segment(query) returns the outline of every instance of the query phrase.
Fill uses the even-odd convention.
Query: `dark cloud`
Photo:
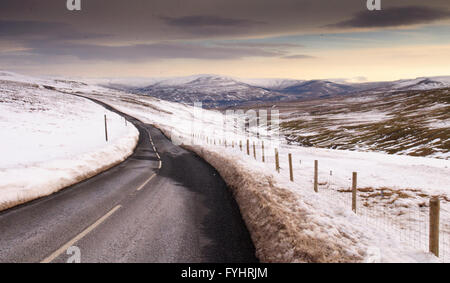
[[[69,25],[63,24],[54,23],[31,21],[12,21],[0,20],[0,36],[15,36],[30,35],[38,33],[43,34],[47,34],[62,33],[60,32]]]
[[[165,23],[169,25],[174,26],[185,28],[196,27],[194,28],[213,27],[245,27],[252,26],[258,24],[266,24],[263,22],[261,22],[243,19],[224,18],[216,16],[202,15],[196,15],[194,16],[188,16],[175,18],[171,17],[159,17],[166,22]]]
[[[96,34],[88,32],[81,32],[75,29],[69,24],[57,22],[28,21],[0,20],[0,38],[13,38],[17,40],[24,40],[35,38],[50,40],[60,40],[69,39],[73,40],[99,38],[108,36],[104,34]]]
[[[59,62],[71,63],[81,59],[88,69],[91,63],[97,60],[122,62],[131,61],[186,58],[207,60],[220,59],[235,59],[251,57],[265,57],[295,59],[307,59],[312,57],[303,54],[300,44],[277,42],[272,39],[283,36],[348,31],[355,27],[376,27],[380,28],[430,22],[436,20],[445,20],[440,22],[448,27],[448,13],[438,7],[450,7],[449,0],[389,0],[383,2],[383,12],[358,12],[366,9],[366,0],[207,0],[82,0],[82,11],[74,12],[66,10],[66,0],[0,0],[0,64],[12,66],[37,62],[37,68]],[[396,8],[389,8],[404,5],[406,1],[410,7]],[[311,41],[305,40],[305,44],[310,45]],[[297,42],[295,38],[286,42]],[[329,23],[337,23],[330,28]]]
[[[194,16],[174,17],[159,17],[166,25],[177,28],[177,29],[192,35],[203,36],[212,36],[235,35],[245,33],[249,33],[249,31],[259,26],[267,24],[264,22],[245,19],[226,18],[218,16],[206,15],[192,15]]]
[[[384,9],[380,11],[363,11],[356,14],[352,19],[340,22],[329,26],[329,27],[348,28],[360,28],[383,27],[393,27],[427,23],[450,18],[450,11],[444,9],[440,9],[422,6],[409,6],[405,7],[393,7]]]

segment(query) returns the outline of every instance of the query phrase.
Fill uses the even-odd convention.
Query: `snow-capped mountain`
[[[264,101],[271,101],[292,99],[293,97],[262,88],[263,87],[253,86],[228,77],[212,75],[202,75],[183,78],[171,79],[161,81],[143,88],[135,88],[134,91],[167,100],[190,104],[201,100],[206,107],[231,106],[247,102]]]
[[[269,90],[278,91],[285,89],[292,86],[301,84],[307,81],[303,80],[281,79],[235,79],[237,80],[244,83],[254,86],[261,87]]]
[[[193,76],[169,78],[149,79],[148,84],[144,87],[141,79],[138,86],[134,80],[127,84],[123,78],[119,83],[112,80],[105,82],[107,86],[137,93],[144,94],[171,101],[191,104],[197,101],[202,101],[205,107],[226,107],[239,105],[265,102],[306,100],[350,95],[356,93],[375,92],[388,92],[414,90],[425,90],[450,87],[450,77],[441,77],[419,78],[389,82],[351,83],[340,83],[327,80],[312,80],[308,81],[287,79],[242,79],[216,75],[197,75]]]
[[[402,80],[395,82],[392,88],[394,89],[405,90],[428,90],[432,89],[449,87],[450,85],[450,77],[432,77],[430,78],[419,78],[412,80]]]
[[[287,94],[291,94],[296,96],[300,98],[305,97],[312,98],[325,97],[329,97],[338,95],[347,94],[355,91],[355,87],[348,85],[340,84],[329,81],[316,80],[312,80],[293,85],[280,90],[280,92]]]
[[[429,90],[450,87],[450,76],[443,76],[439,77],[423,77],[412,79],[399,80],[391,82],[375,82],[356,84],[352,85],[360,92],[369,91],[382,92],[386,92],[416,90]]]
[[[329,81],[309,81],[274,79],[238,79],[229,77],[214,75],[200,75],[162,80],[145,87],[130,88],[128,89],[138,93],[145,94],[166,100],[190,104],[197,101],[202,101],[205,107],[216,107],[233,106],[248,103],[275,101],[286,101],[306,99],[311,99],[321,97],[329,97],[348,93],[354,90],[353,86],[334,83]]]

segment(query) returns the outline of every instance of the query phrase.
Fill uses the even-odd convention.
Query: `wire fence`
[[[300,188],[313,190],[316,183],[318,192],[323,196],[329,206],[339,206],[351,210],[355,208],[354,212],[369,225],[377,228],[377,230],[392,233],[402,242],[415,249],[430,253],[433,240],[437,241],[435,236],[432,240],[430,233],[430,224],[436,225],[436,217],[430,218],[430,196],[411,189],[399,190],[389,188],[355,187],[356,191],[352,186],[352,171],[344,175],[335,168],[328,168],[326,162],[322,163],[318,160],[317,182],[315,179],[315,159],[307,159],[292,155],[289,157],[289,148],[282,145],[275,147],[260,138],[244,138],[232,140],[210,138],[199,134],[193,136],[210,146],[225,147],[236,152],[240,152],[247,157],[264,163],[278,173],[284,180],[290,180]],[[450,262],[450,204],[446,196],[440,196],[440,211],[437,224],[439,229],[438,236],[438,252],[434,251],[441,262]],[[359,174],[362,178],[366,174]],[[356,202],[352,199],[356,196]]]

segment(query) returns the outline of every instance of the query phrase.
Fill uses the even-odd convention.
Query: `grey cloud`
[[[123,46],[103,46],[91,44],[76,44],[64,42],[49,44],[44,41],[33,41],[29,45],[31,54],[65,56],[73,56],[82,60],[97,60],[120,61],[131,61],[184,58],[185,59],[202,59],[206,60],[225,59],[237,59],[247,57],[278,57],[284,55],[276,51],[267,51],[263,49],[236,48],[218,47],[213,47],[202,45],[167,43],[144,44]]]
[[[193,15],[195,16],[175,17],[160,17],[164,22],[168,26],[174,27],[179,30],[188,34],[199,36],[214,36],[233,35],[237,35],[249,32],[251,30],[255,30],[258,26],[265,25],[265,22],[244,19],[226,18],[218,16],[202,15]]]
[[[81,32],[73,28],[70,24],[57,22],[31,21],[22,21],[0,20],[0,38],[5,38],[24,39],[37,38],[49,40],[77,39],[100,38],[108,35],[103,34],[96,34],[88,32]]]
[[[444,9],[440,9],[422,6],[408,6],[404,7],[393,7],[384,9],[380,11],[364,11],[357,13],[354,17],[349,20],[343,21],[336,24],[330,25],[327,27],[350,28],[359,28],[382,27],[393,27],[417,24],[422,24],[445,19],[450,18],[450,11]]]
[[[45,34],[54,33],[58,33],[62,31],[63,26],[67,27],[67,25],[63,25],[54,23],[43,22],[31,21],[12,21],[0,20],[0,36],[13,36],[29,35],[38,33]]]
[[[345,26],[357,24],[358,19],[341,22],[345,19],[350,19],[359,11],[365,9],[365,0],[244,0],[127,0],[105,0],[83,1],[83,10],[77,13],[67,11],[64,0],[0,0],[0,19],[61,22],[68,24],[83,32],[92,33],[109,34],[112,42],[138,42],[165,40],[191,40],[221,38],[234,39],[251,38],[298,33],[324,31],[330,30],[324,26],[331,23],[338,23]],[[425,6],[432,10],[438,7],[449,7],[449,0],[392,0],[383,2],[384,13],[389,11],[388,6],[401,6],[407,1],[410,6]],[[40,29],[50,29],[54,27],[40,27]]]
[[[258,24],[266,24],[263,22],[253,21],[244,19],[240,19],[226,18],[216,16],[204,15],[196,15],[194,16],[188,16],[175,18],[171,17],[161,17],[164,22],[169,25],[174,26],[185,28],[193,27],[197,28],[210,27],[243,27],[252,26]]]

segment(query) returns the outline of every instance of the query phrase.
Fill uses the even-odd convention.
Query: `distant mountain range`
[[[320,98],[327,98],[365,92],[373,93],[412,90],[425,90],[450,87],[450,77],[441,77],[419,78],[408,80],[402,80],[390,82],[352,83],[340,83],[329,80],[312,80],[308,81],[285,79],[240,79],[215,75],[198,75],[194,76],[163,79],[149,79],[149,85],[143,86],[146,82],[134,80],[128,84],[124,81],[118,82],[111,81],[102,84],[108,87],[130,91],[135,93],[144,94],[170,101],[191,104],[198,101],[202,101],[204,106],[209,108],[234,106],[251,103],[308,100]]]

